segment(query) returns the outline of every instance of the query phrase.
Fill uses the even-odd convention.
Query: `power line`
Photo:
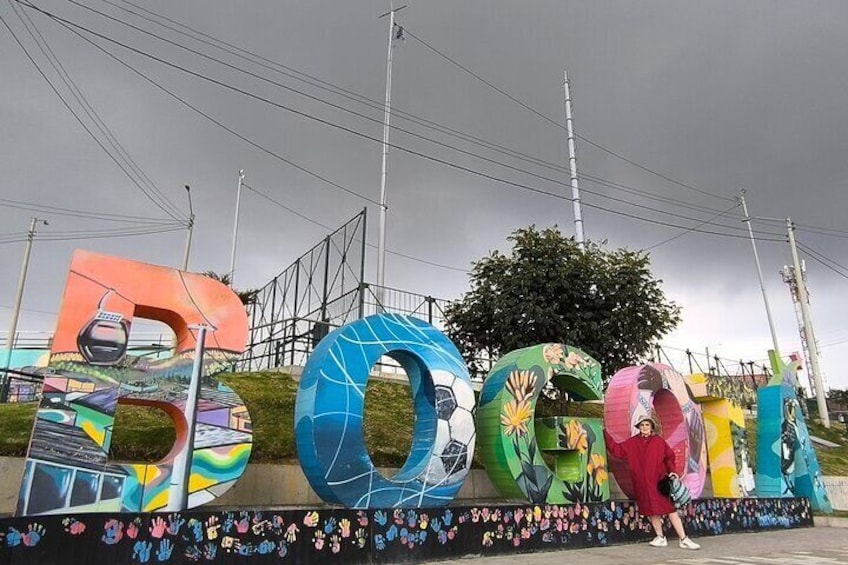
[[[405,25],[404,29],[405,33],[441,57],[505,97],[558,128],[564,129],[563,125],[531,107],[492,83],[437,49],[413,33]],[[680,187],[715,198],[732,201],[733,198],[715,194],[681,182],[642,165],[582,136],[575,134],[581,140],[615,157]]]
[[[183,45],[144,29],[79,3],[74,0],[68,0],[72,3],[95,13],[103,17],[139,32],[150,36],[174,46],[222,65],[236,71],[269,83],[276,86],[339,110],[369,121],[376,123],[383,123],[380,119],[363,114],[315,96],[293,88],[231,64],[191,48]],[[503,167],[520,173],[525,174],[563,186],[567,187],[568,185],[559,180],[553,179],[522,169],[501,162],[433,139],[395,125],[392,128],[417,138],[460,153],[477,158],[495,165]],[[503,147],[487,142],[481,143],[488,148],[503,153],[510,154],[510,156],[528,161],[540,166],[546,166],[560,172],[568,172],[560,166],[551,164],[536,158],[527,156],[523,154],[516,155],[512,150],[503,151]],[[605,186],[636,193],[645,196],[650,193],[630,187],[626,188],[611,182],[595,177],[596,182]],[[660,200],[666,202],[674,202],[678,205],[697,209],[699,207],[686,203],[681,203],[672,199],[650,195],[646,197]],[[585,192],[616,201],[616,198],[599,192],[584,189]],[[158,24],[170,30],[175,31],[186,37],[191,37],[171,27]],[[724,225],[725,229],[744,230],[744,228]],[[676,216],[693,221],[699,221],[701,220],[678,215]],[[624,202],[640,208],[640,205],[618,199],[618,201]],[[231,54],[233,52],[219,47],[217,47]],[[474,142],[480,144],[478,138],[473,138]],[[138,16],[148,21],[154,22],[148,18]],[[116,6],[107,0],[103,0],[108,4]],[[209,41],[201,41],[206,44],[210,45]],[[718,212],[714,209],[709,209],[710,212]],[[382,110],[383,105],[381,103],[378,108]],[[294,109],[288,108],[282,108],[291,111]],[[377,108],[375,101],[372,106]],[[282,73],[286,76],[292,76],[288,74]],[[138,15],[130,10],[129,12]],[[262,66],[268,68],[266,64]],[[674,216],[676,214],[668,213]],[[193,30],[194,33],[199,33]],[[297,77],[292,77],[301,80]],[[205,34],[208,37],[212,37]],[[191,38],[200,41],[195,38]]]
[[[643,249],[645,251],[647,251],[661,246],[679,238],[692,232],[693,229],[702,227],[703,225],[711,223],[714,220],[741,206],[738,202],[737,204],[723,212],[720,213],[690,229],[685,230],[678,234]]]
[[[128,50],[195,77],[249,97],[272,106],[374,142],[383,143],[381,140],[350,128],[290,107],[163,59],[94,31],[48,12],[31,4],[25,4],[67,27],[71,26]],[[391,148],[452,168],[512,187],[567,201],[572,199],[560,194],[551,193],[536,187],[515,182],[464,166],[395,144],[390,144]],[[633,219],[680,229],[690,229],[695,232],[730,237],[745,237],[741,235],[703,230],[642,217],[586,202],[586,206]],[[120,63],[159,88],[176,97],[175,95],[139,71],[78,33],[73,32]],[[228,131],[260,149],[281,159],[281,157],[246,138],[207,115],[203,115]],[[633,206],[645,207],[605,195],[597,194],[599,196],[621,201]],[[357,195],[361,198],[373,202],[368,198],[334,184],[338,188]],[[675,214],[647,207],[655,213]],[[683,216],[692,222],[702,220]],[[734,226],[720,226],[732,229],[740,229]],[[764,238],[765,241],[780,241],[778,240]],[[23,3],[24,0],[14,0]],[[184,100],[177,98],[188,105]]]
[[[58,97],[66,108],[95,142],[140,190],[158,207],[168,215],[177,220],[181,220],[150,195],[147,191],[132,175],[116,157],[105,146],[89,127],[85,123],[79,115],[70,105],[65,99],[54,84],[38,64],[12,29],[6,20],[0,14],[0,20],[12,36],[15,41],[38,72]]]
[[[810,258],[819,263],[843,278],[848,278],[848,268],[835,261],[806,245],[798,241],[797,245],[809,254]]]
[[[270,202],[299,217],[304,220],[330,231],[336,229],[297,211],[262,192],[244,183],[244,187]],[[424,259],[392,250],[388,249],[385,251],[389,254],[417,262],[440,268],[465,273],[469,273],[468,269],[464,269]],[[377,245],[366,241],[366,245],[376,249]]]
[[[134,216],[101,212],[92,212],[27,202],[8,199],[0,198],[0,206],[24,210],[35,211],[42,213],[107,221],[128,223],[158,225],[167,224],[171,224],[171,220],[147,217]]]

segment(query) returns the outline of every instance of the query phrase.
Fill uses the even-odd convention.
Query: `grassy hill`
[[[234,389],[249,407],[253,423],[255,444],[251,458],[252,462],[273,463],[296,462],[293,420],[297,383],[285,373],[230,373],[221,379]],[[398,467],[403,464],[410,449],[414,415],[410,390],[405,384],[379,381],[371,379],[366,388],[364,426],[366,443],[372,460],[377,466]],[[154,461],[167,454],[174,441],[174,433],[166,415],[157,409],[119,405],[110,457],[122,461]],[[0,404],[0,456],[21,456],[25,455],[35,413],[36,404]],[[817,450],[819,460],[825,475],[848,475],[848,447],[842,424],[836,423],[830,431],[814,423],[809,426],[812,434],[842,444],[839,448]],[[591,417],[602,416],[602,406],[595,404],[560,406],[540,402],[536,415],[568,414]],[[756,421],[748,421],[752,455],[756,452]],[[479,457],[475,456],[475,466],[480,466]]]

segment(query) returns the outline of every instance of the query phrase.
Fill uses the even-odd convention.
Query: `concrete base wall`
[[[289,506],[321,507],[324,503],[310,487],[300,467],[296,465],[250,464],[237,484],[209,507],[268,507],[283,508]],[[24,468],[24,458],[0,457],[0,477],[4,478],[0,484],[0,515],[12,514],[15,509]],[[484,470],[474,468],[457,496],[457,504],[480,504],[504,501],[495,489]],[[825,476],[824,482],[835,510],[848,510],[848,477]],[[611,476],[611,499],[626,499]],[[712,497],[708,480],[703,497]],[[393,470],[383,469],[383,473],[388,476]]]

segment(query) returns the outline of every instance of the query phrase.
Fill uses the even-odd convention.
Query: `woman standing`
[[[667,475],[677,476],[674,472],[675,455],[664,439],[655,433],[657,424],[654,419],[646,416],[635,425],[640,432],[621,443],[615,442],[605,429],[604,433],[607,449],[612,456],[627,460],[634,486],[636,499],[640,513],[648,517],[656,535],[649,545],[656,547],[666,547],[668,543],[662,528],[662,517],[667,515],[672,526],[679,537],[679,547],[683,549],[698,550],[700,546],[687,537],[680,517],[671,501],[660,493],[656,484]]]

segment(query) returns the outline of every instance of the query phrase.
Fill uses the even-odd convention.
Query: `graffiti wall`
[[[247,329],[246,315],[238,298],[225,286],[203,276],[87,252],[76,252],[71,264],[48,366],[44,371],[43,393],[29,448],[17,515],[77,512],[136,512],[196,506],[216,498],[233,484],[247,466],[252,440],[249,412],[235,393],[212,378],[215,373],[227,368],[244,347]],[[108,460],[117,403],[138,404],[162,409],[171,417],[177,432],[176,444],[166,458],[160,462],[121,463]],[[161,321],[172,327],[177,337],[177,354],[166,359],[127,355],[127,341],[134,316]],[[196,421],[188,422],[185,415],[195,355],[195,329],[202,324],[208,327],[201,373],[201,385],[196,402]]]
[[[41,564],[86,565],[93,563],[392,563],[456,558],[466,555],[484,555],[603,546],[651,539],[650,527],[631,502],[605,502],[568,505],[539,505],[353,510],[337,509],[270,511],[239,511],[136,514],[116,513],[0,519],[0,562],[15,565]],[[713,500],[697,501],[689,506],[682,518],[689,533],[698,537],[737,532],[813,526],[807,499],[772,499]]]

